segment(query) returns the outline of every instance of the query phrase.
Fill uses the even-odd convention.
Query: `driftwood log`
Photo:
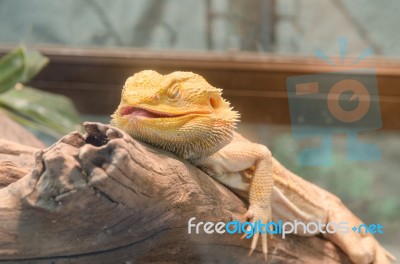
[[[18,163],[22,174],[28,172],[24,177],[15,177],[11,181],[0,169],[0,180],[8,179],[0,190],[0,262],[13,263],[264,263],[260,248],[248,258],[250,241],[240,239],[240,235],[218,234],[188,234],[187,223],[191,217],[196,217],[197,221],[228,221],[241,218],[246,210],[246,204],[229,190],[190,164],[170,154],[134,140],[120,130],[97,123],[85,123],[87,134],[83,136],[77,132],[71,133],[49,148],[37,152],[34,170],[28,164]],[[292,235],[283,240],[277,236],[269,242],[269,263],[350,263],[345,255],[331,243],[319,237],[304,238]],[[12,149],[3,147],[2,152],[20,153],[23,160],[33,159],[34,149],[15,144]]]

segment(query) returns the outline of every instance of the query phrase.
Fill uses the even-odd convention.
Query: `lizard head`
[[[123,88],[120,103],[112,118],[111,124],[125,131],[134,138],[172,152],[185,159],[195,159],[212,154],[217,151],[231,140],[234,127],[240,115],[230,107],[229,103],[222,98],[221,94],[222,90],[211,86],[202,76],[189,72],[176,72],[166,75],[162,75],[154,71],[147,70],[135,74],[127,79]]]

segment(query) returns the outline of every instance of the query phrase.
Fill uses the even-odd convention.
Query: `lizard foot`
[[[252,237],[251,248],[250,246],[249,257],[253,253],[256,248],[259,239],[261,235],[262,252],[263,252],[265,260],[267,261],[268,247],[267,248],[268,243],[267,234],[268,232],[266,228],[264,229],[261,228],[260,223],[264,225],[268,223],[271,218],[271,209],[269,208],[265,209],[260,207],[254,206],[250,206],[247,212],[245,213],[244,218],[249,220],[253,224],[247,226],[246,231],[250,232],[253,231]],[[243,238],[247,237],[247,234],[245,234],[241,237]]]

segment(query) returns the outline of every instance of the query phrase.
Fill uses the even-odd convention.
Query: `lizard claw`
[[[254,234],[253,237],[250,249],[248,256],[250,256],[254,251],[256,247],[258,240],[260,232],[259,234],[258,232]]]

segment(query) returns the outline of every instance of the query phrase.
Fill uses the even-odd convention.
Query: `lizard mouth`
[[[172,115],[164,113],[152,111],[145,109],[137,107],[132,107],[128,106],[126,107],[122,107],[120,111],[120,115],[123,116],[133,116],[137,117],[156,118],[174,117],[177,115]]]
[[[188,113],[176,114],[172,114],[159,111],[151,110],[138,107],[126,106],[127,107],[122,107],[119,112],[121,117],[128,116],[136,117],[153,118],[169,118],[185,116],[189,114],[208,114],[208,112],[198,112],[194,113],[192,112]]]

